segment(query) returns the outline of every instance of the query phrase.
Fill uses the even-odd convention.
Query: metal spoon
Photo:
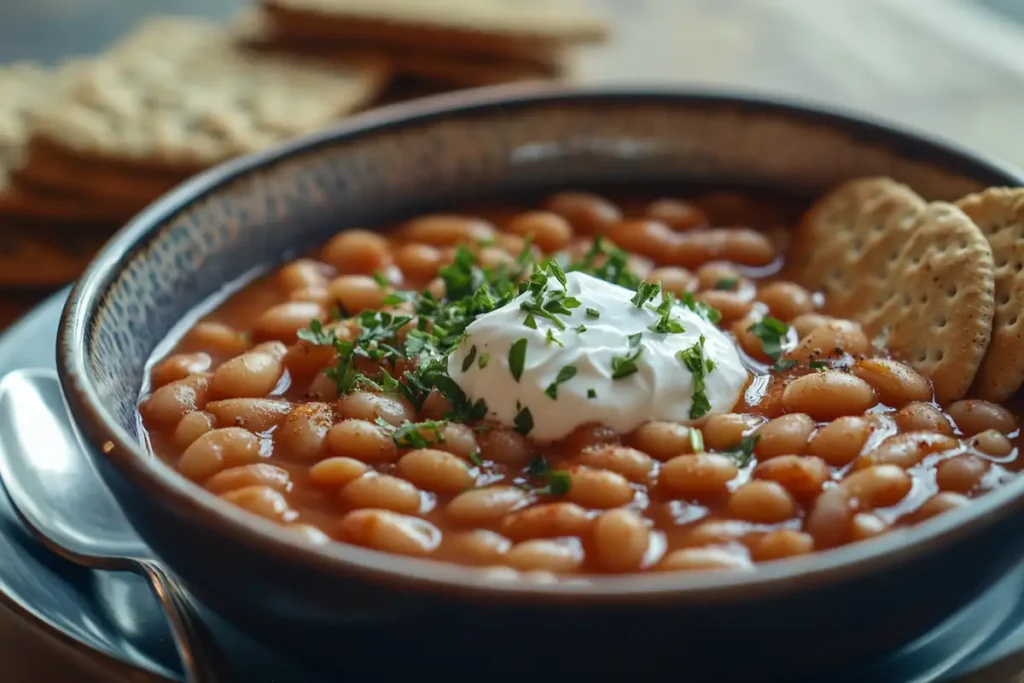
[[[165,612],[188,683],[217,683],[222,666],[211,661],[214,655],[213,642],[190,601],[174,578],[167,573],[128,521],[85,456],[66,407],[56,374],[47,370],[17,370],[0,379],[0,476],[15,507],[33,533],[52,551],[77,564],[96,569],[134,572],[147,579]]]

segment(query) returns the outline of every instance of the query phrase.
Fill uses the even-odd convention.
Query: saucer
[[[21,524],[5,494],[0,496],[0,602],[31,628],[46,634],[56,643],[85,653],[113,672],[131,671],[131,681],[182,681],[182,673],[163,615],[146,582],[131,574],[88,570],[61,559],[44,548]],[[821,678],[822,683],[949,683],[1024,649],[1024,565],[993,586],[967,608],[906,647],[888,655]],[[234,679],[254,683],[292,681],[340,680],[338,670],[320,675],[303,670],[281,653],[249,637],[208,610],[199,608],[231,665]],[[54,347],[59,316],[67,293],[66,289],[45,301],[0,336],[0,375],[24,367],[55,368]]]

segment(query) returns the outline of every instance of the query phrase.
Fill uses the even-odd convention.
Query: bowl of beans
[[[265,153],[236,160],[187,182],[138,216],[107,245],[74,289],[62,320],[58,352],[62,384],[97,467],[138,530],[201,602],[301,658],[348,673],[482,671],[504,650],[509,670],[673,671],[693,676],[796,677],[901,647],[951,616],[1022,560],[1017,393],[1024,369],[1014,345],[1019,266],[1004,234],[1024,216],[1020,173],[951,146],[853,116],[732,95],[529,86],[445,96],[371,112]]]

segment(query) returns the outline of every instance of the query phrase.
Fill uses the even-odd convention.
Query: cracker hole
[[[929,297],[928,293],[924,293],[920,296],[919,300],[921,304],[925,304],[929,301]]]
[[[944,329],[948,324],[948,318],[944,315],[936,317],[935,322],[938,329]]]
[[[1017,324],[1018,320],[1018,316],[1014,315],[1008,320],[1008,324],[1009,326],[1013,326]]]
[[[922,363],[926,361],[927,359],[927,350],[922,349],[919,353],[917,357],[917,361]]]
[[[958,287],[955,283],[951,283],[946,290],[946,294],[948,298],[953,298],[957,295],[958,291]]]
[[[999,298],[999,305],[1004,306],[1010,302],[1010,295],[1004,292]]]

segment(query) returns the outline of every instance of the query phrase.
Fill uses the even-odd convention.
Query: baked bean
[[[480,450],[474,430],[470,426],[452,422],[448,422],[441,429],[442,441],[435,446],[439,449],[455,455],[465,460],[471,459],[474,455],[478,455]]]
[[[264,432],[280,424],[291,410],[290,402],[278,399],[248,398],[237,398],[212,401],[206,404],[206,411],[213,415],[219,424],[239,426],[255,433]]]
[[[772,363],[772,358],[765,352],[763,343],[752,328],[761,320],[760,314],[750,314],[732,323],[731,330],[742,351],[755,360],[767,364]]]
[[[265,463],[255,463],[228,468],[219,472],[205,482],[204,486],[213,493],[220,494],[248,487],[263,486],[282,492],[288,491],[291,485],[290,475],[285,469]]]
[[[596,195],[580,192],[562,192],[552,196],[544,202],[544,207],[548,210],[564,217],[578,233],[590,235],[603,234],[609,226],[621,220],[622,214],[618,207],[609,201]]]
[[[285,498],[279,491],[267,486],[257,485],[229,491],[219,496],[224,500],[255,514],[275,522],[283,522],[294,516],[295,512],[291,511]]]
[[[363,509],[350,512],[343,517],[339,525],[339,532],[344,540],[377,550],[412,556],[425,556],[434,552],[440,545],[442,537],[440,530],[426,520],[401,514],[385,509]]]
[[[246,351],[251,345],[251,340],[247,335],[223,323],[209,321],[205,321],[196,324],[188,334],[188,338],[191,342],[217,354],[236,355]]]
[[[333,455],[348,457],[365,463],[392,462],[398,458],[398,451],[391,436],[385,433],[378,425],[364,420],[354,419],[346,419],[332,426],[326,434],[326,447]]]
[[[327,458],[313,465],[309,471],[309,478],[311,483],[317,486],[328,488],[339,488],[369,472],[371,468],[362,461],[347,457],[340,456]]]
[[[571,486],[565,498],[586,508],[599,509],[605,509],[617,507],[627,504],[633,499],[634,492],[627,479],[621,475],[611,471],[584,467],[577,467],[570,470]]]
[[[359,275],[343,275],[332,280],[329,285],[329,290],[333,298],[348,315],[355,315],[368,310],[379,310],[383,305],[387,292],[378,282],[369,276]]]
[[[368,474],[351,481],[342,488],[339,495],[342,503],[351,508],[379,508],[405,514],[418,514],[422,506],[420,491],[412,483],[393,476],[381,474]]]
[[[980,452],[988,456],[1000,458],[1008,456],[1013,452],[1014,447],[1007,437],[998,431],[993,429],[989,429],[975,435],[973,442],[975,448]]]
[[[570,223],[559,214],[547,211],[530,211],[517,216],[508,224],[508,230],[512,233],[531,240],[545,252],[554,252],[565,248],[574,236]]]
[[[930,382],[915,370],[899,362],[882,358],[858,360],[851,368],[852,373],[866,382],[873,388],[882,403],[895,408],[900,408],[911,402],[929,401],[933,394]]]
[[[572,572],[579,568],[583,560],[583,550],[577,541],[566,539],[551,540],[545,539],[533,539],[518,543],[505,553],[504,561],[512,567],[521,571],[537,570],[555,572]]]
[[[807,337],[812,331],[820,327],[827,325],[836,319],[819,313],[808,312],[797,316],[790,321],[790,326],[797,331],[799,340]]]
[[[766,266],[776,259],[775,248],[766,236],[753,230],[742,228],[714,228],[714,229],[680,233],[663,258],[666,263],[686,267],[696,267],[711,261],[725,261],[748,266]]]
[[[306,397],[310,400],[328,402],[335,400],[338,396],[338,388],[335,380],[323,372],[321,372],[314,377],[307,390]]]
[[[721,315],[722,324],[729,324],[744,318],[749,315],[752,309],[752,303],[736,291],[706,290],[697,294],[695,299],[718,311]]]
[[[642,425],[633,433],[633,441],[637,448],[657,459],[663,461],[682,454],[693,453],[695,440],[698,445],[702,442],[702,435],[693,435],[694,428],[679,423],[658,421],[652,421]]]
[[[771,316],[785,322],[793,321],[797,316],[813,311],[814,304],[810,294],[806,289],[792,282],[778,281],[770,283],[758,291],[757,299],[768,307]]]
[[[774,523],[793,518],[798,512],[797,504],[785,487],[773,481],[754,480],[739,487],[729,496],[728,506],[730,513],[741,519],[761,523]]]
[[[478,565],[489,565],[501,562],[512,545],[509,540],[497,533],[482,529],[478,529],[470,531],[445,534],[444,543],[447,550],[455,554],[463,561]]]
[[[690,455],[681,455],[666,462],[661,469],[661,481],[672,491],[689,498],[708,498],[720,496],[726,493],[728,483],[736,477],[738,470],[734,460],[724,455],[708,453]]]
[[[645,278],[647,282],[656,283],[660,284],[663,292],[671,293],[678,297],[682,297],[685,294],[694,290],[694,279],[690,272],[685,269],[676,267],[664,267],[652,270]]]
[[[493,225],[482,219],[453,215],[443,215],[439,214],[420,217],[408,222],[403,230],[403,237],[410,242],[417,242],[439,247],[452,246],[459,244],[470,244],[488,240],[494,237],[496,231]]]
[[[423,244],[406,244],[399,247],[394,254],[395,265],[400,269],[406,279],[416,282],[422,282],[427,281],[436,276],[442,264],[442,256],[440,250],[429,245]]]
[[[591,520],[586,511],[578,505],[570,502],[556,502],[537,505],[513,512],[505,517],[502,524],[502,531],[512,539],[546,538],[566,536],[583,536],[590,528]],[[449,504],[449,513],[453,507]]]
[[[140,404],[139,410],[144,420],[163,425],[175,424],[188,413],[201,409],[206,405],[211,379],[210,375],[204,373],[171,382],[156,389]]]
[[[290,346],[282,359],[282,363],[293,376],[306,378],[317,374],[326,368],[335,366],[338,358],[337,352],[333,346],[314,344],[304,340],[300,340]],[[337,338],[348,339],[349,335],[347,330],[334,330]]]
[[[697,548],[683,548],[667,554],[659,564],[658,569],[671,571],[692,570],[731,569],[747,569],[752,566],[748,557],[735,548],[701,547]]]
[[[298,259],[287,264],[280,269],[275,276],[278,286],[287,293],[310,288],[322,288],[326,287],[330,270],[325,264],[311,259]]]
[[[919,522],[929,519],[949,510],[961,508],[969,504],[971,499],[959,493],[944,491],[936,494],[927,500],[911,517],[912,521]]]
[[[176,426],[173,438],[175,444],[178,448],[183,450],[193,443],[197,438],[213,429],[215,422],[213,415],[202,411],[193,411],[182,417]]]
[[[651,220],[623,220],[607,227],[606,234],[609,239],[619,247],[632,253],[639,254],[657,260],[665,254],[675,237],[674,233],[664,224]]]
[[[966,436],[973,436],[989,429],[993,429],[1003,434],[1009,434],[1016,431],[1015,419],[1009,411],[1001,406],[987,401],[972,399],[968,399],[951,403],[946,411],[957,427]]]
[[[436,300],[442,300],[446,295],[446,284],[442,278],[438,277],[430,281],[425,288],[427,293],[428,293]]]
[[[946,416],[937,408],[931,404],[914,402],[904,406],[896,412],[894,418],[899,431],[904,432],[928,431],[953,436],[953,428]]]
[[[647,482],[654,467],[654,461],[645,453],[635,449],[621,446],[605,446],[583,451],[579,458],[580,463],[585,466],[617,473],[632,482],[641,483]]]
[[[888,531],[889,527],[888,523],[872,513],[857,513],[852,518],[850,524],[850,536],[853,541],[865,540],[876,537]]]
[[[401,457],[397,464],[397,473],[420,488],[437,493],[456,493],[467,490],[474,484],[474,478],[465,462],[453,454],[440,450],[427,448],[414,450]]]
[[[480,249],[477,255],[477,263],[482,269],[494,270],[501,267],[510,267],[516,262],[514,257],[498,247],[485,247]]]
[[[511,256],[517,257],[524,252],[527,248],[528,243],[523,237],[506,232],[499,232],[495,238],[495,245],[502,249]],[[536,258],[540,256],[540,251],[537,246],[530,244],[530,254]]]
[[[322,453],[325,439],[333,423],[333,411],[328,403],[309,402],[296,405],[284,419],[274,434],[275,441],[290,457],[306,460],[318,459]]]
[[[227,361],[216,369],[210,383],[210,394],[218,398],[260,398],[269,396],[278,384],[284,370],[281,359],[269,353],[254,349]]]
[[[858,377],[840,372],[824,371],[801,376],[786,386],[783,395],[783,402],[787,410],[805,413],[816,419],[826,421],[845,416],[862,414],[878,403],[878,398],[870,385]]]
[[[182,380],[192,375],[206,372],[211,368],[212,360],[209,354],[203,352],[174,354],[153,366],[150,375],[153,386],[158,387],[174,381]]]
[[[328,535],[318,528],[309,524],[297,523],[285,524],[282,528],[300,542],[315,546],[324,545],[330,543],[332,539]]]
[[[798,455],[804,453],[807,449],[811,435],[815,428],[815,423],[806,413],[797,412],[775,418],[760,426],[755,433],[758,438],[755,448],[755,452],[758,458],[763,460],[783,455]]]
[[[450,402],[441,393],[436,390],[432,390],[423,401],[420,412],[420,418],[424,420],[443,420],[454,408]]]
[[[693,204],[683,200],[664,198],[652,202],[647,206],[644,213],[647,218],[664,223],[672,229],[678,231],[683,231],[708,226],[708,219],[700,209]]]
[[[312,287],[295,290],[289,293],[289,301],[298,302],[309,302],[317,304],[325,310],[333,303],[333,298],[329,290],[325,287]]]
[[[414,411],[411,405],[403,399],[395,395],[379,394],[361,391],[355,391],[340,398],[335,405],[338,413],[342,418],[364,420],[370,422],[375,422],[380,419],[396,427],[407,421],[411,421],[414,417]]]
[[[817,431],[812,438],[808,446],[807,452],[820,458],[830,465],[836,467],[842,467],[850,463],[860,455],[873,430],[872,424],[863,417],[845,416],[834,420]]]
[[[850,524],[854,511],[854,504],[847,488],[838,486],[825,490],[816,500],[806,520],[805,531],[813,537],[815,545],[818,549],[835,547],[847,541],[850,535]]]
[[[879,464],[848,474],[838,486],[847,492],[852,503],[860,510],[868,510],[895,505],[911,491],[912,479],[904,470],[894,465],[886,464]]]
[[[642,566],[650,541],[650,532],[644,519],[634,511],[620,508],[607,511],[600,515],[594,523],[594,545],[597,557],[603,567],[611,571],[636,571]]]
[[[895,465],[903,469],[908,469],[919,463],[927,455],[933,453],[952,450],[958,447],[959,443],[955,438],[932,432],[907,432],[887,438],[876,448],[860,457],[857,463],[857,467],[888,464]]]
[[[391,256],[387,240],[381,235],[364,230],[345,230],[329,240],[323,249],[323,260],[337,269],[339,273],[369,275],[385,269],[391,265]]]
[[[975,455],[967,454],[962,454],[939,462],[936,468],[936,482],[940,490],[968,494],[977,490],[981,485],[983,480],[989,469],[989,463]]]
[[[800,531],[785,529],[771,531],[765,534],[756,541],[751,549],[751,553],[754,559],[759,562],[776,560],[808,554],[814,551],[814,538],[808,534]]]
[[[512,430],[502,427],[495,427],[478,434],[477,438],[480,449],[480,457],[484,460],[510,466],[523,466],[532,458],[532,449],[527,439]]]
[[[287,343],[292,343],[296,341],[298,331],[309,327],[311,320],[315,319],[323,322],[325,315],[325,311],[322,306],[316,303],[304,301],[291,301],[276,305],[264,311],[253,323],[254,336],[261,340],[277,340]]]
[[[797,345],[793,350],[786,354],[787,358],[803,363],[834,358],[841,358],[846,354],[856,357],[866,354],[870,348],[870,344],[860,324],[844,320],[833,320],[810,331]]]
[[[699,284],[701,290],[737,291],[743,279],[739,271],[731,264],[720,262],[712,262],[701,265],[696,271]]]
[[[729,519],[706,519],[691,527],[685,535],[683,545],[690,547],[712,545],[727,546],[735,542],[739,542],[750,533],[751,529],[749,522]]]
[[[620,445],[622,440],[618,432],[602,424],[596,423],[588,423],[575,428],[562,442],[563,452],[570,455],[581,453],[586,450],[608,445]]]
[[[809,456],[781,455],[759,464],[755,468],[752,473],[754,478],[774,481],[781,485],[795,497],[802,499],[816,496],[822,489],[824,483],[830,479],[830,472],[827,462],[819,457]]]
[[[446,515],[454,521],[465,524],[489,524],[501,520],[508,514],[522,506],[528,500],[528,494],[519,488],[508,486],[490,486],[488,487],[468,490],[454,497],[445,508]]]
[[[725,413],[712,415],[707,418],[702,429],[705,447],[716,450],[724,450],[738,446],[743,438],[766,422],[765,418],[757,415],[741,413]]]
[[[228,427],[210,431],[197,438],[184,452],[178,462],[178,469],[184,476],[195,481],[206,480],[221,470],[231,467],[257,462],[260,458],[260,441],[254,434],[238,427]]]

